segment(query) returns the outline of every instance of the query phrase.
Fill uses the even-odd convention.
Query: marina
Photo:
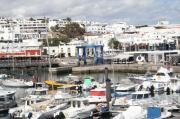
[[[47,0],[30,1],[26,2],[18,0],[14,2],[1,1],[0,20],[0,119],[180,119],[180,24],[178,21],[179,1],[148,0],[142,1],[129,0],[111,1],[106,0],[100,1],[78,1],[68,0],[70,1],[55,0],[51,1],[51,5]]]
[[[149,91],[147,91],[147,93],[148,97],[145,93],[144,96],[133,96],[138,94],[139,93],[135,91],[141,87],[139,85],[133,82],[129,79],[128,78],[128,73],[110,72],[108,76],[110,80],[111,80],[113,84],[112,86],[114,87],[114,84],[117,84],[115,90],[117,94],[115,99],[120,101],[120,104],[116,103],[110,108],[111,115],[108,115],[108,118],[117,118],[115,115],[117,115],[120,110],[124,110],[126,108],[121,108],[123,107],[130,108],[126,111],[128,112],[123,112],[123,116],[124,115],[128,114],[130,110],[133,110],[133,105],[137,105],[141,106],[145,104],[146,106],[150,105],[148,106],[156,105],[155,102],[160,101],[163,105],[157,104],[160,106],[166,107],[166,109],[171,110],[179,110],[179,108],[174,106],[180,106],[179,103],[179,93],[173,93],[167,94],[167,92],[162,93],[158,94],[155,93],[154,98],[147,98],[151,97]],[[35,95],[41,95],[41,98],[38,98],[38,102],[35,107],[33,105],[33,109],[40,110],[41,105],[46,106],[43,104],[50,104],[48,103],[55,104],[55,103],[56,102],[52,103],[48,95],[51,97],[55,97],[57,106],[49,110],[51,113],[59,116],[60,112],[57,111],[62,110],[63,114],[66,116],[67,111],[71,108],[63,101],[65,97],[67,101],[71,101],[71,98],[75,101],[75,100],[84,101],[88,100],[90,104],[97,104],[106,103],[107,100],[106,95],[107,94],[106,90],[105,85],[100,85],[98,83],[90,84],[92,85],[99,85],[96,89],[90,90],[89,94],[87,91],[83,91],[81,95],[83,98],[78,95],[74,96],[76,97],[70,97],[67,95],[71,94],[72,96],[73,92],[69,92],[71,90],[77,90],[75,89],[71,89],[72,86],[65,88],[62,87],[56,95],[50,91],[50,93],[47,88],[37,88],[37,90],[34,90],[34,88],[12,88],[5,86],[1,86],[6,89],[10,89],[16,91],[16,98],[15,98],[19,107],[10,109],[9,113],[10,113],[14,112],[12,110],[21,108],[20,104],[21,105],[24,104],[23,100],[21,100],[25,97],[27,97],[25,102],[26,105],[28,100],[33,104],[33,102],[36,97]],[[91,76],[96,81],[100,83],[104,81],[105,79],[105,74],[103,73],[90,73],[76,74],[76,76],[71,75],[67,74],[52,74],[52,76],[48,73],[49,71],[44,69],[39,75],[38,81],[43,82],[50,77],[55,81],[64,81],[72,79],[77,80],[78,78],[81,79],[80,77],[85,77],[84,82],[86,79],[88,83],[88,76]],[[106,117],[102,117],[100,116],[105,115],[105,112],[101,112],[98,108],[99,112],[97,113],[96,106],[97,105],[93,105],[95,106],[92,111],[89,112],[89,116],[93,115],[93,111],[94,113],[94,118],[97,118],[97,114],[99,114],[98,118],[103,118],[107,118],[107,114],[106,113]],[[34,115],[30,118],[34,119],[38,118],[38,115],[43,114],[45,119],[47,115],[42,112],[47,113],[48,111],[48,107],[47,107],[46,111],[36,112],[31,111]],[[174,119],[179,118],[177,111],[172,113],[173,117],[170,118]],[[28,115],[29,111],[27,110],[32,109],[27,107],[25,109],[23,105],[24,110]],[[33,90],[36,91],[42,91],[42,95],[40,92],[28,93],[26,92],[32,92]],[[42,86],[46,86],[42,83],[40,83],[36,85],[41,87]],[[127,99],[132,95],[133,100],[131,100]],[[145,100],[139,99],[143,97],[148,99]],[[133,98],[138,98],[139,101],[135,101]],[[8,117],[0,117],[3,119],[8,119]],[[66,91],[65,95],[61,91]],[[112,93],[112,101],[114,100],[113,95]],[[125,85],[129,86],[128,88],[124,87]],[[143,117],[145,116],[146,118],[146,113],[144,113]],[[44,102],[40,103],[39,104],[40,100],[41,100]],[[146,100],[150,103],[148,105],[146,101]],[[164,101],[168,101],[167,105]],[[128,105],[132,105],[132,109]],[[84,117],[80,113],[80,117]],[[25,73],[29,72],[28,70],[23,73]],[[119,111],[116,111],[114,109],[118,110],[117,109],[119,108]],[[80,104],[81,106],[81,103],[74,103],[76,104]],[[172,101],[177,103],[171,103]],[[123,117],[117,117],[121,119]],[[49,94],[46,93],[48,90]],[[74,93],[75,94],[79,94],[75,92]],[[127,90],[128,91],[123,91],[123,90]],[[93,79],[89,77],[91,80]],[[57,100],[59,100],[58,102],[57,104]],[[152,103],[149,102],[151,100]],[[141,107],[137,107],[137,109],[139,108]],[[72,117],[70,118],[74,118],[76,117]],[[111,110],[112,107],[113,110]],[[37,72],[39,71],[34,71]],[[122,92],[124,93],[119,93]],[[42,96],[44,95],[45,97]],[[111,106],[111,101],[110,104]],[[167,106],[164,105],[166,104]],[[84,113],[86,112],[81,112]],[[138,111],[137,114],[138,116]]]

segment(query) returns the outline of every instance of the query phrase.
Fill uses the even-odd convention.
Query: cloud
[[[44,16],[48,16],[62,18],[68,17],[77,18],[81,18],[91,20],[105,21],[108,22],[120,20],[124,20],[129,22],[132,24],[149,24],[154,23],[157,19],[161,17],[165,17],[173,22],[177,22],[180,17],[178,14],[179,10],[180,11],[179,7],[180,1],[176,0],[122,0],[1,0],[0,9],[0,16],[15,16],[13,17],[20,16],[29,17]]]

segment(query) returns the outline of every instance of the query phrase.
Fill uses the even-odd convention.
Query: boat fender
[[[31,119],[33,115],[32,111],[31,113],[30,111],[28,114],[28,119]]]

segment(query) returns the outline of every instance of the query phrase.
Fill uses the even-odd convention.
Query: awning
[[[133,57],[133,55],[125,54],[119,54],[116,56],[112,58],[115,59],[122,59],[120,60],[124,59],[128,59],[129,57]]]

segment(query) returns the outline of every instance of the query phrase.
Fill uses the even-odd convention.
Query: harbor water
[[[52,76],[44,69],[36,70],[38,69],[29,69],[31,70],[27,70],[23,71],[24,74],[26,74],[34,76],[38,78],[38,82],[39,81],[43,82],[45,80],[50,79],[58,81],[59,80],[65,80],[65,77],[69,75],[69,73],[67,74],[52,74]],[[112,83],[122,83],[126,84],[133,83],[127,78],[128,76],[128,74],[126,73],[110,72],[108,76]],[[30,89],[18,88],[11,88],[9,89],[16,90],[16,99],[19,105],[20,103],[21,105],[21,98],[23,98],[27,95],[27,91]],[[82,77],[86,76],[90,76],[94,77],[95,80],[99,82],[103,82],[104,80],[104,73],[90,73],[86,74],[77,74]],[[165,93],[160,95],[159,94],[158,98],[163,98],[169,99],[173,97],[178,98],[180,98],[180,94],[178,94],[174,93],[170,95],[166,95]],[[175,113],[173,119],[179,119],[180,117],[180,113]],[[0,119],[8,119],[7,115],[1,114],[0,117]],[[22,72],[21,70],[16,70],[17,74],[21,74]],[[5,87],[3,87],[7,89],[9,88]],[[0,71],[3,72],[7,72],[5,71]]]

